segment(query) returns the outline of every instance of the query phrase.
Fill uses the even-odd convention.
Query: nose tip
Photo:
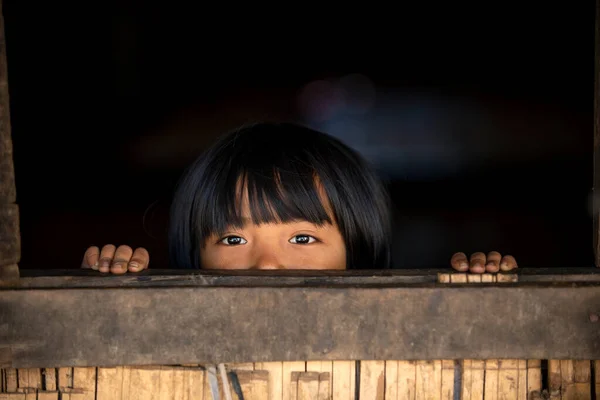
[[[275,270],[284,269],[284,267],[278,264],[268,263],[269,264],[259,263],[261,264],[257,264],[251,269],[264,270]]]
[[[276,270],[285,269],[285,249],[279,246],[277,239],[269,238],[272,240],[256,240],[254,244],[252,254],[253,258],[252,269],[265,270]]]
[[[285,268],[282,262],[281,257],[279,257],[277,252],[274,252],[270,249],[256,255],[252,269],[265,270],[277,270]]]

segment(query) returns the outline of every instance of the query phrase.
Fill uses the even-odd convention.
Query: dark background
[[[165,220],[170,194],[181,171],[221,132],[258,120],[294,120],[340,137],[371,160],[389,182],[396,207],[395,265],[407,267],[443,267],[455,251],[498,251],[516,256],[521,267],[593,266],[591,209],[593,121],[594,1],[516,4],[504,2],[458,8],[431,4],[382,7],[339,8],[327,16],[322,8],[254,9],[251,13],[230,4],[226,10],[196,9],[173,2],[154,5],[126,0],[97,9],[57,4],[35,5],[15,0],[4,0],[9,83],[18,202],[21,208],[22,268],[78,268],[86,246],[111,243],[147,247],[151,255],[151,267],[166,268]]]

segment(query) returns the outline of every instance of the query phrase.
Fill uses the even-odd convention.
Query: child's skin
[[[316,225],[306,221],[295,221],[287,223],[252,224],[246,195],[245,200],[242,205],[242,214],[249,222],[241,229],[233,229],[220,237],[214,235],[208,238],[201,252],[200,266],[204,269],[293,269],[342,270],[346,269],[346,250],[344,240],[336,224]],[[101,248],[94,246],[88,248],[83,257],[82,268],[90,268],[104,273],[123,274],[127,272],[138,272],[148,268],[150,259],[148,251],[141,247],[134,250],[130,246],[122,245],[117,247],[109,243]],[[453,255],[450,261],[451,266],[456,270],[479,274],[486,272],[508,271],[517,268],[516,260],[511,256],[503,256],[495,250],[487,254],[480,252],[474,253],[469,257],[464,253],[460,252]]]

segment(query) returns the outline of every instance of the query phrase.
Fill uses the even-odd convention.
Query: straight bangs
[[[204,240],[213,235],[222,236],[228,229],[235,228],[241,229],[246,224],[285,223],[295,221],[307,221],[317,225],[332,224],[334,219],[328,199],[314,170],[302,162],[287,161],[276,164],[267,158],[252,163],[242,160],[232,160],[229,171],[223,171],[227,177],[215,189],[214,195],[199,204],[194,219],[197,223],[196,228]]]

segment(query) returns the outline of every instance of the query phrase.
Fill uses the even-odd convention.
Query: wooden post
[[[16,203],[16,189],[15,184],[10,120],[6,54],[4,23],[3,15],[0,11],[0,281],[6,282],[19,278],[19,270],[17,264],[20,260],[20,239],[18,207]],[[0,7],[3,5],[0,0]]]
[[[594,148],[593,198],[593,235],[595,262],[596,267],[600,267],[600,210],[600,97],[600,40],[600,0],[596,0],[595,37],[594,80]]]

